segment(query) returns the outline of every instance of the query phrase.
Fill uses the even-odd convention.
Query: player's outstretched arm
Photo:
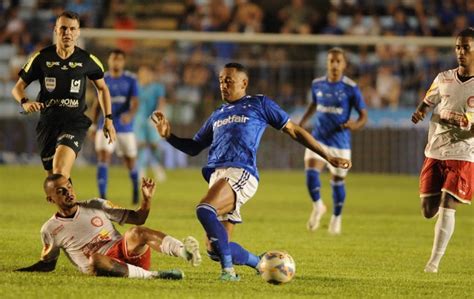
[[[195,156],[201,152],[206,146],[204,146],[198,142],[190,138],[181,138],[171,133],[171,126],[168,120],[162,112],[158,111],[154,111],[151,116],[151,119],[154,123],[157,130],[161,137],[166,139],[172,146],[181,151],[191,156]]]
[[[327,154],[326,152],[312,136],[308,132],[298,125],[290,121],[286,125],[282,130],[287,134],[293,139],[322,157],[332,165],[335,167],[347,169],[351,167],[351,161],[346,159],[333,157]]]
[[[134,211],[130,211],[127,219],[126,223],[138,225],[143,225],[146,221],[147,217],[148,217],[151,206],[151,200],[155,192],[156,184],[154,180],[150,178],[142,178],[141,188],[143,200],[142,200],[140,208]]]
[[[22,268],[17,269],[14,271],[23,272],[50,272],[54,270],[57,262],[57,258],[53,260],[49,261],[43,261],[41,260],[34,264],[30,266]]]

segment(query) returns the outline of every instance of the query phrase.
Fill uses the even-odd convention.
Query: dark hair
[[[109,56],[113,54],[118,55],[122,55],[124,57],[126,56],[125,52],[122,49],[116,48],[114,49],[113,49],[109,52]]]
[[[341,54],[343,56],[345,61],[347,62],[347,58],[346,53],[344,49],[339,47],[334,47],[328,50],[328,55],[331,54]]]
[[[53,182],[59,179],[65,177],[61,174],[57,173],[50,175],[46,177],[44,181],[43,188],[46,189],[47,185],[51,182]]]
[[[472,27],[468,27],[457,34],[457,38],[464,37],[468,37],[469,39],[469,37],[474,39],[474,28]]]
[[[242,64],[235,62],[231,62],[226,64],[225,64],[224,68],[235,68],[238,72],[242,72],[246,74],[248,78],[248,71]]]
[[[64,11],[59,15],[57,16],[56,21],[56,23],[59,19],[59,18],[63,17],[75,20],[77,20],[77,21],[80,27],[80,16],[76,13],[72,11]]]

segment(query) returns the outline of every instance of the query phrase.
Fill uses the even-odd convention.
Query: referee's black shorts
[[[54,154],[58,145],[65,145],[72,149],[77,155],[81,149],[88,130],[92,122],[87,116],[81,114],[81,116],[63,120],[49,119],[40,119],[36,127],[37,141],[43,166],[45,170],[52,170]]]

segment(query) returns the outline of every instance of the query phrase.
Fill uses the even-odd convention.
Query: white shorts
[[[329,170],[331,174],[342,178],[347,177],[348,169],[336,168],[331,165],[319,155],[308,149],[305,149],[304,162],[310,159],[314,159],[325,162],[325,163]],[[351,149],[340,149],[333,147],[327,146],[321,143],[319,143],[322,148],[330,155],[335,157],[342,158],[350,160],[351,158]]]
[[[252,175],[247,171],[241,168],[234,168],[230,167],[228,168],[219,168],[214,171],[210,178],[209,183],[209,189],[217,181],[222,178],[226,180],[234,191],[236,196],[236,200],[235,209],[226,215],[219,216],[218,218],[221,222],[226,220],[232,223],[241,223],[242,221],[240,211],[240,207],[244,204],[256,193],[258,186],[258,180]]]
[[[125,133],[117,133],[117,138],[115,142],[111,144],[108,143],[108,139],[106,139],[102,131],[97,131],[95,137],[95,150],[99,151],[103,150],[109,153],[113,153],[115,149],[117,156],[121,157],[126,156],[124,157],[135,158],[137,155],[137,146],[135,136],[133,132]]]

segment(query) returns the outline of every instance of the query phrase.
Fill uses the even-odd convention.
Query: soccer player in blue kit
[[[135,74],[124,69],[126,60],[126,53],[120,49],[115,49],[110,52],[108,59],[109,70],[105,74],[104,79],[110,91],[112,106],[112,116],[115,126],[117,134],[117,142],[109,144],[102,134],[95,134],[95,148],[97,155],[98,164],[97,169],[97,181],[100,197],[106,199],[108,176],[108,169],[112,154],[115,150],[118,156],[122,158],[129,172],[129,176],[132,183],[132,199],[133,203],[138,203],[138,175],[136,167],[137,146],[135,136],[133,130],[133,121],[138,105],[138,83]],[[100,126],[105,120],[101,117],[99,120],[98,107],[95,106],[93,118],[95,124],[98,120]],[[96,126],[91,126],[91,130],[94,131]]]
[[[219,79],[221,94],[224,104],[215,110],[193,138],[181,138],[171,133],[171,126],[163,113],[158,111],[154,112],[152,118],[160,135],[176,148],[192,156],[196,155],[204,149],[210,147],[207,165],[203,169],[203,176],[209,183],[209,189],[196,208],[197,217],[206,232],[208,241],[208,253],[212,260],[220,261],[222,269],[220,279],[224,281],[237,281],[241,278],[235,273],[234,265],[245,265],[258,269],[259,257],[249,252],[237,243],[229,242],[235,225],[241,222],[240,207],[254,195],[258,186],[258,173],[256,165],[256,154],[263,133],[268,125],[282,131],[298,142],[316,152],[324,158],[335,167],[349,168],[351,164],[350,160],[334,157],[326,153],[311,135],[302,128],[291,121],[287,113],[280,108],[275,102],[263,95],[247,95],[246,90],[249,80],[247,71],[240,63],[227,63],[219,74]]]
[[[347,65],[346,55],[343,49],[335,47],[328,51],[327,60],[327,75],[313,80],[311,90],[313,99],[302,118],[299,125],[303,127],[317,110],[316,121],[312,134],[329,155],[351,160],[351,132],[362,128],[367,121],[368,117],[365,104],[360,91],[355,82],[344,75],[344,71]],[[319,226],[321,218],[326,211],[326,207],[321,199],[320,192],[321,185],[320,178],[320,173],[326,165],[332,175],[331,181],[333,200],[333,212],[328,229],[329,233],[336,235],[341,233],[341,214],[346,195],[344,179],[349,169],[339,168],[327,163],[325,158],[307,148],[304,156],[306,175],[306,184],[313,203],[313,208],[307,226],[308,230],[315,231]],[[359,116],[357,120],[350,120],[351,112],[354,107]]]

